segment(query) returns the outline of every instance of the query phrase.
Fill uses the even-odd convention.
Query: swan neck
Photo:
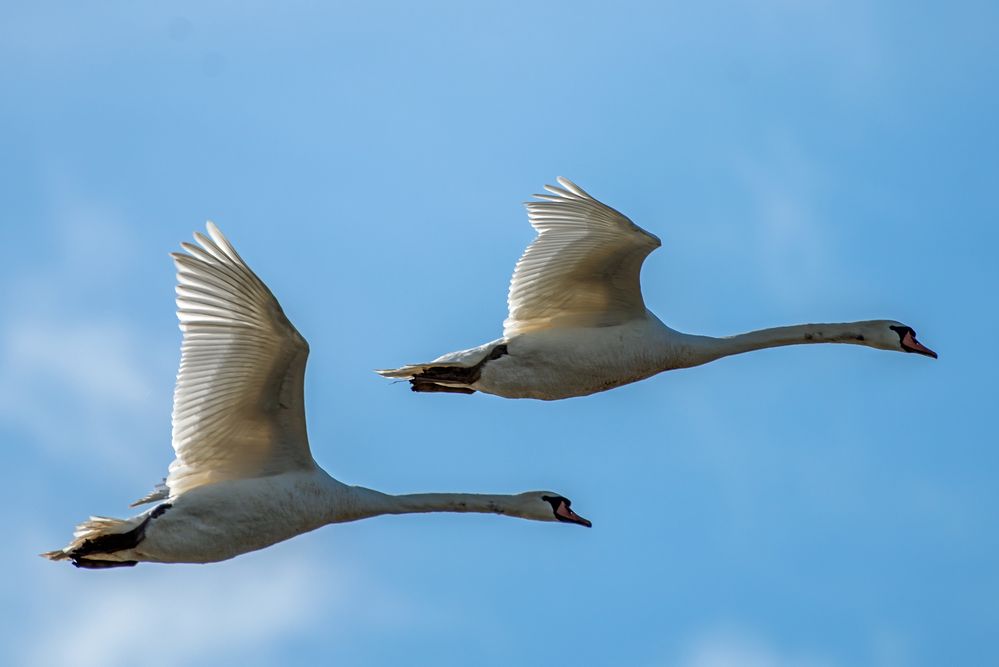
[[[337,521],[348,521],[389,514],[406,514],[439,512],[460,513],[484,513],[517,515],[513,507],[512,496],[504,495],[461,493],[425,493],[394,495],[383,493],[362,487],[349,487],[352,498],[351,509],[348,513],[349,518],[341,518]]]
[[[706,363],[720,358],[768,348],[793,345],[828,343],[838,343],[862,345],[868,344],[863,331],[863,322],[855,323],[832,323],[806,324],[769,328],[731,336],[718,338],[703,336],[691,337],[702,358],[701,363]]]

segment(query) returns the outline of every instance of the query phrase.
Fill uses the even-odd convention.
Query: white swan
[[[150,510],[128,519],[94,517],[78,526],[68,547],[41,555],[54,560],[70,559],[78,567],[99,568],[135,565],[139,561],[201,563],[219,561],[262,548],[327,524],[357,520],[379,515],[430,512],[479,512],[591,526],[570,508],[571,502],[556,492],[532,492],[510,495],[435,493],[394,496],[336,481],[314,463],[307,440],[303,393],[308,344],[287,319],[276,299],[211,222],[207,226],[210,238],[195,233],[199,245],[181,244],[188,253],[173,253],[178,272],[178,315],[183,333],[182,354],[174,397],[172,442],[176,455],[164,484],[135,504],[162,501]]]
[[[644,259],[661,244],[660,240],[563,177],[558,179],[559,186],[546,186],[547,193],[526,204],[530,221],[539,234],[516,264],[508,295],[509,315],[504,324],[503,337],[476,348],[450,353],[431,362],[378,371],[382,376],[409,380],[413,391],[468,393],[479,391],[504,397],[554,400],[591,394],[640,380],[664,371],[700,365],[727,356],[775,346],[818,343],[846,343],[937,357],[936,353],[917,342],[914,329],[896,321],[878,320],[838,324],[812,324],[774,328],[723,338],[685,334],[669,328],[644,306],[639,276]]]

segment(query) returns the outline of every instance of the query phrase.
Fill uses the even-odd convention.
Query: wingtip
[[[227,245],[228,242],[225,236],[217,225],[211,221],[207,221],[206,225],[209,235],[215,242],[221,246]]]
[[[558,176],[556,180],[561,187],[570,193],[578,197],[592,198],[592,196],[571,180],[565,177]]]
[[[533,195],[538,198],[552,200],[551,194],[559,198],[592,198],[589,194],[569,179],[558,175],[556,178],[557,185],[545,184],[544,189],[551,195]]]

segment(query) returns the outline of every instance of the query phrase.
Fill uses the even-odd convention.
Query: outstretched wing
[[[600,202],[567,179],[558,177],[559,186],[544,186],[549,194],[533,195],[540,200],[526,203],[530,222],[539,234],[517,263],[511,282],[508,298],[509,315],[504,324],[504,336],[551,328],[613,326],[645,315],[645,308],[640,286],[640,270],[645,257],[662,244],[658,238],[642,229],[622,214]]]
[[[208,237],[196,232],[197,245],[182,242],[185,253],[172,253],[177,269],[178,316],[183,337],[181,361],[174,396],[172,441],[176,454],[166,481],[172,495],[221,480],[270,475],[314,466],[307,439],[304,406],[304,374],[309,348],[304,338],[297,332],[266,285],[249,268],[214,224],[207,222]]]

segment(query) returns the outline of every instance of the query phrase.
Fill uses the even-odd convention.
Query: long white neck
[[[870,331],[870,322],[841,323],[807,324],[770,328],[727,337],[717,337],[682,334],[679,347],[685,366],[696,366],[724,357],[767,348],[792,345],[827,343],[840,343],[873,346],[866,333]]]
[[[344,488],[333,511],[330,522],[340,522],[351,521],[380,515],[440,512],[463,513],[488,513],[532,518],[522,514],[523,504],[519,496],[508,495],[458,493],[427,493],[396,495],[387,494],[363,487],[352,486]]]

